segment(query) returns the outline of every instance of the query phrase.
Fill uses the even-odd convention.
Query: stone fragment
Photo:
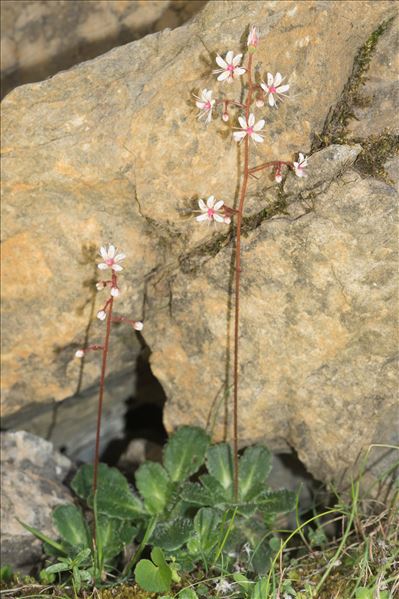
[[[30,433],[20,431],[1,433],[1,561],[2,565],[10,565],[15,571],[28,573],[33,566],[37,566],[42,557],[42,544],[18,522],[17,518],[53,538],[57,536],[52,523],[52,511],[56,506],[73,501],[71,494],[63,482],[72,469],[72,463],[68,458],[53,450],[52,444]]]

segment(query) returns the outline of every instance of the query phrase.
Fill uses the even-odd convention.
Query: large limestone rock
[[[352,3],[350,19],[344,2],[210,2],[194,20],[179,29],[149,36],[40,83],[15,89],[3,102],[4,266],[4,373],[3,408],[7,421],[17,425],[28,411],[71,400],[79,384],[80,391],[94,388],[100,374],[97,356],[86,359],[82,373],[72,354],[87,334],[91,343],[100,341],[104,325],[92,319],[102,300],[93,296],[93,265],[87,248],[113,239],[127,254],[118,311],[145,318],[144,338],[152,350],[151,364],[168,397],[165,419],[170,429],[184,422],[210,424],[219,439],[231,418],[225,391],[231,384],[231,243],[227,229],[201,226],[192,219],[195,198],[212,194],[233,204],[238,182],[238,148],[231,140],[232,119],[227,125],[219,121],[206,128],[196,121],[190,93],[203,87],[218,89],[212,72],[214,53],[239,47],[239,39],[249,22],[258,23],[263,39],[256,57],[260,73],[279,70],[289,77],[292,98],[277,110],[257,110],[267,121],[267,141],[252,151],[253,163],[275,158],[290,159],[295,151],[309,152],[314,134],[320,132],[330,107],[336,103],[350,74],[359,47],[395,10],[390,2]],[[243,247],[240,410],[241,444],[264,440],[276,448],[293,446],[313,474],[322,478],[340,474],[373,439],[382,441],[394,434],[395,416],[393,370],[395,294],[394,189],[385,183],[360,176],[352,167],[361,147],[332,146],[310,157],[310,177],[304,181],[287,180],[282,194],[265,174],[250,185]],[[139,347],[130,330],[120,327],[115,332],[109,369],[115,378],[132,370]],[[229,94],[240,94],[240,83],[228,87]]]

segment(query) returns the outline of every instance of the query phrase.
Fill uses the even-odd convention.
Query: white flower
[[[106,315],[107,316],[105,311],[104,310],[100,310],[97,314],[97,318],[102,321],[106,319]]]
[[[140,321],[136,321],[133,326],[135,330],[139,331],[143,330],[143,323]]]
[[[256,48],[258,44],[259,40],[259,36],[258,34],[255,26],[252,26],[249,33],[247,41],[247,46],[250,47]]]
[[[281,183],[282,181],[282,176],[281,172],[277,172],[275,175],[275,180],[277,183]]]
[[[222,222],[226,222],[224,216],[220,212],[220,210],[225,203],[221,200],[215,203],[215,199],[213,195],[208,197],[206,204],[201,198],[198,203],[200,210],[203,213],[196,217],[196,220],[200,222],[202,221],[206,221],[210,222],[214,221],[224,223]]]
[[[75,357],[78,358],[82,358],[84,355],[84,351],[81,349],[80,349],[75,352]]]
[[[303,177],[307,176],[306,172],[303,169],[308,166],[308,159],[301,153],[299,153],[298,162],[293,163],[295,175],[299,177]]]
[[[219,581],[215,586],[215,590],[219,593],[226,593],[230,592],[233,588],[234,584],[229,582],[225,579],[223,578],[219,580]]]
[[[265,92],[268,96],[268,101],[270,106],[272,107],[276,105],[276,100],[280,100],[287,94],[285,94],[289,89],[289,84],[281,85],[284,78],[282,76],[278,71],[274,78],[271,73],[267,73],[267,85],[263,82],[260,83],[261,87]]]
[[[219,54],[216,58],[216,62],[221,68],[213,71],[214,75],[220,73],[217,78],[218,81],[227,81],[230,83],[246,72],[245,68],[239,66],[242,58],[242,54],[239,54],[234,57],[234,51],[228,51],[224,60]]]
[[[120,293],[119,288],[117,287],[112,287],[110,292],[112,297],[118,297]]]
[[[108,249],[104,246],[100,248],[100,254],[104,261],[104,262],[98,264],[98,268],[102,270],[109,268],[113,269],[115,271],[121,271],[123,267],[116,263],[122,261],[126,257],[124,253],[117,254],[115,246],[109,245]]]
[[[204,118],[206,123],[209,123],[212,119],[212,111],[215,103],[215,99],[212,99],[212,90],[202,89],[200,96],[193,95],[197,99],[196,106],[201,110],[197,118],[200,119]]]
[[[255,116],[251,113],[249,116],[248,123],[245,118],[241,116],[238,119],[242,129],[233,133],[235,141],[239,142],[247,135],[256,142],[264,142],[263,136],[257,133],[263,128],[265,124],[265,120],[261,119],[255,125]]]

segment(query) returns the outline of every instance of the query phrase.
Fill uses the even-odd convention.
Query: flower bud
[[[261,98],[257,98],[255,104],[256,102],[256,107],[260,108],[264,106],[264,100]]]
[[[282,177],[281,173],[276,173],[275,176],[275,180],[277,183],[281,183],[282,179]]]
[[[223,121],[226,122],[229,120],[229,116],[227,112],[223,112],[222,117]]]
[[[247,44],[249,48],[249,50],[253,52],[256,48],[258,44],[259,40],[259,37],[255,26],[252,26],[249,33],[247,41]]]
[[[96,283],[96,289],[99,291],[103,290],[105,286],[105,283],[102,281],[100,281]]]
[[[224,223],[226,224],[230,224],[231,222],[231,218],[227,216],[225,217],[224,218]]]
[[[110,292],[112,297],[118,297],[120,293],[119,289],[116,287],[112,287]]]
[[[106,319],[106,315],[107,316],[105,311],[104,310],[100,310],[97,314],[97,318],[102,321]]]
[[[82,358],[84,355],[84,351],[81,349],[80,349],[75,352],[75,357],[78,358]]]
[[[133,326],[136,331],[141,331],[143,328],[143,323],[140,321],[136,321]]]

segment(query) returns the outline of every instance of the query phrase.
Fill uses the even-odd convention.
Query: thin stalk
[[[93,480],[93,495],[96,493],[97,487],[98,467],[99,463],[101,424],[104,392],[106,368],[112,322],[112,313],[114,297],[111,294],[109,301],[108,307],[106,331],[103,349],[99,392],[98,407],[95,450]],[[112,286],[117,286],[116,276],[113,271],[112,276]]]
[[[140,557],[145,547],[148,543],[149,538],[154,530],[158,520],[158,516],[154,515],[149,521],[142,540],[137,550],[132,557],[125,567],[123,573],[124,576],[128,576],[129,573]]]
[[[242,184],[240,192],[237,218],[235,258],[235,309],[234,332],[234,372],[233,377],[234,383],[233,406],[233,432],[234,474],[234,494],[236,501],[238,498],[238,386],[239,380],[238,371],[239,349],[239,326],[240,304],[240,286],[241,264],[241,229],[243,214],[243,209],[248,185],[249,173],[249,137],[247,134],[244,139],[244,163]],[[249,57],[247,70],[248,76],[248,92],[245,104],[245,114],[247,122],[249,116],[253,90],[252,77],[252,53]]]

